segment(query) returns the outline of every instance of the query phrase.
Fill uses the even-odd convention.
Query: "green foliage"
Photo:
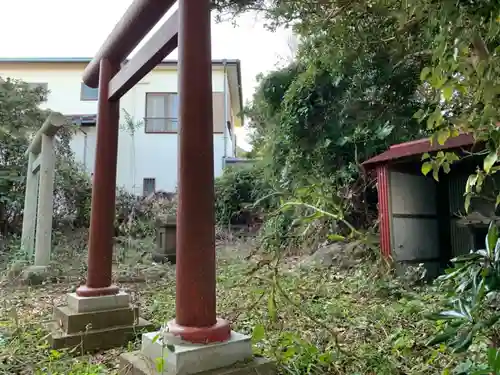
[[[414,14],[406,14],[424,29],[432,30],[430,50],[433,58],[422,71],[420,77],[429,93],[429,104],[416,113],[415,117],[431,131],[435,133],[436,139],[441,145],[450,137],[463,132],[471,133],[477,142],[484,142],[487,150],[476,154],[484,159],[483,166],[468,180],[465,206],[468,211],[471,198],[480,195],[484,181],[499,170],[496,164],[500,147],[500,133],[497,125],[500,119],[499,105],[500,81],[500,23],[498,18],[500,13],[500,5],[497,1],[471,2],[462,1],[457,4],[447,1],[419,3],[419,11]],[[451,152],[444,155],[432,155],[424,164],[425,171],[432,171],[436,180],[440,169],[447,173],[451,164],[461,159]],[[497,191],[498,196],[496,204],[500,203],[500,195]]]
[[[252,137],[253,152],[264,159],[266,178],[279,193],[293,200],[300,190],[312,186],[322,186],[322,192],[316,196],[319,200],[307,202],[315,206],[329,205],[331,200],[337,200],[337,207],[331,207],[326,211],[333,212],[340,208],[344,217],[357,226],[369,226],[373,224],[375,205],[371,180],[363,175],[360,163],[391,145],[421,137],[427,132],[412,116],[427,98],[421,88],[419,73],[429,60],[429,55],[419,53],[426,39],[420,30],[411,30],[411,39],[396,32],[402,25],[397,15],[398,4],[390,2],[384,6],[372,2],[366,3],[331,1],[312,4],[304,1],[276,1],[267,2],[255,1],[244,6],[264,8],[267,19],[275,25],[292,25],[300,41],[296,60],[284,67],[259,78],[259,85],[246,112]],[[283,243],[276,233],[273,243]],[[278,223],[269,223],[270,228]],[[289,227],[283,233],[293,230]]]
[[[4,80],[0,78],[0,233],[5,234],[18,230],[22,219],[21,212],[24,199],[24,182],[27,162],[24,155],[28,145],[28,140],[31,135],[43,122],[46,116],[43,111],[38,109],[38,105],[45,99],[46,93],[43,89],[39,88],[32,90],[25,83],[8,79]]]
[[[33,135],[42,125],[48,113],[38,107],[46,98],[47,93],[42,87],[31,88],[23,82],[6,78],[0,80],[0,213],[0,233],[5,234],[20,233],[24,200],[24,183],[26,174],[27,164],[25,153]],[[67,126],[59,131],[56,138],[56,170],[54,186],[54,209],[55,213],[54,222],[60,225],[69,224],[73,226],[86,226],[89,222],[91,184],[89,177],[82,167],[75,162],[69,143],[75,130],[72,126]]]
[[[261,166],[259,164],[246,168],[229,168],[225,170],[223,175],[215,180],[215,214],[217,226],[226,227],[230,224],[251,224],[251,217],[254,213],[249,210],[248,206],[270,193],[270,187],[265,180],[264,172]]]
[[[470,349],[475,340],[485,339],[490,348],[487,354],[488,366],[496,368],[498,362],[493,355],[492,349],[496,353],[500,344],[497,323],[500,318],[500,312],[497,305],[497,296],[500,289],[500,241],[498,228],[495,223],[491,223],[485,241],[485,248],[458,257],[452,260],[453,267],[446,271],[446,275],[441,276],[438,280],[447,292],[447,309],[438,313],[430,315],[429,318],[437,321],[439,333],[429,341],[429,345],[434,345],[444,343],[455,353],[464,352]],[[500,373],[495,369],[495,374]]]

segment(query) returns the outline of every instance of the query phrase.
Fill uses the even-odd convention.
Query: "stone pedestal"
[[[253,358],[250,337],[232,331],[229,341],[201,345],[182,342],[179,338],[163,336],[160,332],[153,332],[142,335],[141,351],[121,354],[119,375],[186,375],[190,374],[209,375],[268,375],[275,374],[275,366],[267,360]]]
[[[176,259],[176,231],[177,227],[176,225],[175,218],[168,221],[158,221],[156,224],[156,248],[153,253],[152,257],[153,261],[161,263],[168,261],[169,262],[174,263]]]
[[[152,324],[138,316],[138,308],[131,305],[130,300],[130,295],[122,292],[116,295],[93,297],[82,297],[70,292],[67,297],[67,305],[54,308],[54,321],[49,324],[50,334],[49,342],[54,349],[66,348],[81,345],[84,351],[89,351],[97,349],[107,349],[122,346],[142,332],[153,329]]]

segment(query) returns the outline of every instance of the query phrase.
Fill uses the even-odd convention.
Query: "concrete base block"
[[[91,297],[83,297],[79,296],[75,293],[68,293],[67,300],[68,306],[71,310],[79,313],[120,308],[128,307],[130,303],[130,295],[124,292],[121,292],[115,295]]]
[[[250,337],[236,332],[231,332],[231,338],[225,342],[202,345],[179,342],[176,337],[177,343],[166,341],[160,332],[151,332],[143,335],[141,351],[136,353],[126,353],[121,357],[122,365],[120,374],[143,375],[155,375],[166,374],[171,375],[204,374],[211,374],[214,369],[231,369],[236,368],[240,371],[244,371],[235,364],[245,364],[253,361],[253,356]],[[247,365],[244,372],[234,372],[236,374],[255,374],[255,372],[248,372]],[[234,374],[231,372],[215,372],[212,374]],[[132,368],[131,372],[126,372]]]
[[[81,350],[85,352],[97,350],[104,350],[123,346],[145,331],[154,329],[151,323],[139,317],[138,323],[134,325],[108,328],[97,330],[91,330],[70,334],[63,331],[56,322],[52,322],[48,327],[51,333],[49,337],[49,343],[53,349],[71,348],[72,347],[81,346]]]
[[[236,363],[230,366],[197,373],[194,374],[198,375],[276,375],[277,373],[274,363],[266,359],[256,357],[243,362]],[[125,353],[120,356],[120,368],[118,374],[123,375],[177,375],[169,369],[166,369],[162,372],[158,371],[155,363],[148,359],[138,351]],[[189,375],[195,373],[183,372],[182,375]]]
[[[153,329],[152,323],[138,317],[138,308],[124,302],[130,300],[129,294],[124,293],[114,296],[90,297],[79,297],[72,293],[68,295],[68,305],[54,308],[54,321],[49,324],[48,328],[51,332],[49,342],[54,349],[66,348],[81,345],[81,350],[88,351],[99,349],[108,349],[125,345],[138,335]]]
[[[94,312],[78,313],[73,311],[67,306],[54,307],[54,321],[58,323],[59,327],[65,332],[70,334],[74,333],[83,332],[89,330],[99,330],[109,328],[115,326],[132,326],[138,322],[139,318],[139,312],[137,307],[130,306],[128,307]]]

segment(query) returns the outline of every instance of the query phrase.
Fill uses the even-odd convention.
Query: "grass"
[[[435,308],[442,301],[432,286],[408,286],[389,275],[378,272],[378,266],[367,260],[348,270],[335,267],[328,269],[306,270],[296,267],[296,259],[288,259],[279,268],[266,266],[255,270],[255,262],[246,260],[238,249],[219,250],[218,271],[218,314],[232,321],[234,330],[253,335],[255,352],[279,361],[284,374],[439,374],[446,368],[453,368],[461,359],[447,354],[443,348],[429,348],[424,344],[435,331],[435,325],[424,318],[424,314]],[[0,374],[52,374],[71,375],[116,374],[119,353],[139,347],[137,341],[126,348],[116,349],[90,356],[81,356],[78,348],[60,352],[51,350],[46,343],[47,334],[42,324],[50,319],[52,307],[64,301],[64,295],[76,285],[77,277],[68,283],[49,284],[38,287],[16,287],[7,283],[0,290]],[[141,315],[159,325],[174,317],[175,272],[171,266],[163,266],[161,279],[122,286],[132,291],[140,307]],[[58,263],[63,264],[68,255],[79,272],[84,272],[74,260],[80,246],[75,247],[73,255],[67,253],[68,246],[65,242],[66,253],[59,255]],[[145,261],[138,264],[138,272],[149,267]]]

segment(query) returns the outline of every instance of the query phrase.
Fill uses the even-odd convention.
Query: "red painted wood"
[[[176,289],[176,320],[170,323],[175,328],[174,334],[182,334],[183,339],[192,342],[210,342],[227,340],[230,335],[229,323],[216,318],[215,224],[214,211],[214,169],[212,87],[210,0],[179,0],[179,58],[180,66],[179,79],[180,113],[179,150],[179,186],[177,224]]]
[[[210,343],[229,339],[231,331],[229,322],[216,318],[215,222],[214,213],[214,175],[211,38],[210,0],[179,0],[179,32],[177,38],[179,45],[179,85],[180,107],[178,204],[177,223],[176,319],[168,324],[172,333],[194,343]],[[85,70],[83,80],[89,87],[96,87],[99,72],[99,99],[98,132],[92,203],[91,226],[88,266],[88,277],[86,285],[78,289],[79,295],[93,295],[114,293],[118,289],[111,285],[111,265],[116,173],[119,101],[106,101],[109,96],[109,81],[120,70],[119,64],[172,5],[172,0],[135,0],[110,35],[96,56]],[[136,69],[143,73],[147,70],[137,64]]]
[[[377,166],[377,186],[378,194],[379,216],[380,246],[382,255],[387,258],[391,258],[391,237],[390,218],[389,187],[389,173],[388,166],[384,164]]]
[[[91,217],[88,254],[88,271],[86,285],[77,289],[76,293],[81,296],[93,296],[115,294],[119,291],[118,287],[111,285],[115,205],[119,120],[119,101],[108,102],[109,82],[120,66],[112,65],[108,60],[104,59],[100,62],[97,128],[96,152],[93,187],[92,192]]]
[[[170,333],[181,338],[182,340],[198,344],[202,344],[219,342],[223,342],[229,339],[231,332],[231,328],[227,321],[218,318],[216,322],[213,326],[207,327],[192,327],[182,326],[176,323],[176,321],[172,321],[168,323],[168,329]]]
[[[97,88],[99,81],[99,73],[100,63],[102,59],[108,59],[112,62],[118,64],[124,61],[128,56],[147,34],[171,7],[175,2],[175,0],[134,0],[125,13],[115,26],[112,31],[95,56],[85,69],[83,75],[83,82],[90,87]]]

